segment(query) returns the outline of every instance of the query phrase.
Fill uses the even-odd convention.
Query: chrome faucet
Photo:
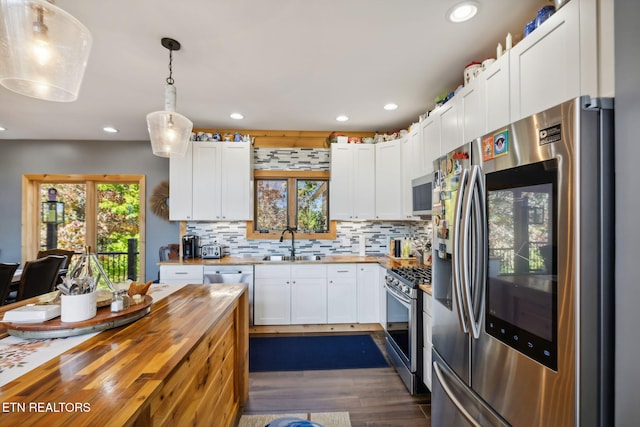
[[[295,248],[294,243],[295,245],[295,239],[294,234],[296,230],[295,228],[287,227],[283,230],[283,231],[280,237],[279,242],[283,242],[283,238],[285,233],[288,232],[291,234],[291,247],[290,251],[292,260],[294,257],[295,259]]]

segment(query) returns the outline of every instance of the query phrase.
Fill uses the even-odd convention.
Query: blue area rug
[[[253,337],[249,338],[249,372],[280,371],[324,370],[389,367],[389,365],[370,335],[324,335],[320,336]]]

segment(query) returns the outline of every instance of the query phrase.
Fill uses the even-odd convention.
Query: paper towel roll
[[[366,240],[364,235],[362,233],[359,237],[359,256],[365,256],[366,246]]]

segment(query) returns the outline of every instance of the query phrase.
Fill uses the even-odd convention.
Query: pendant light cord
[[[172,85],[174,84],[174,80],[172,77],[172,54],[173,50],[169,50],[170,54],[169,69],[169,76],[166,80],[167,84]]]

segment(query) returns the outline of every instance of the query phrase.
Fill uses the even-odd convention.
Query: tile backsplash
[[[301,240],[300,236],[296,236],[295,247],[297,255],[358,255],[359,249],[360,235],[364,235],[367,255],[388,254],[388,240],[390,236],[425,235],[429,221],[401,222],[348,222],[338,221],[336,240]],[[225,247],[224,255],[241,256],[262,256],[270,253],[287,254],[290,247],[290,236],[287,232],[282,243],[277,240],[246,240],[246,222],[242,221],[222,222],[191,222],[187,224],[187,233],[200,236],[200,244],[207,244],[216,243]]]

